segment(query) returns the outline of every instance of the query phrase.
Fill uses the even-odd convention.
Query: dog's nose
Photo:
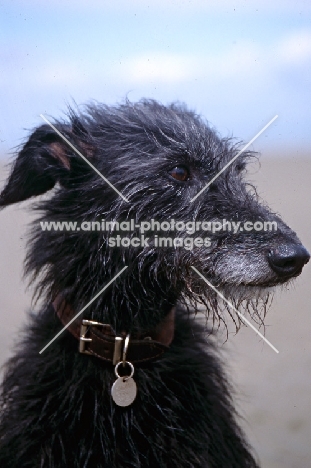
[[[290,277],[296,275],[300,273],[303,267],[310,259],[310,255],[306,249],[302,245],[290,244],[283,244],[270,251],[268,255],[268,260],[272,270],[276,273],[281,277]]]

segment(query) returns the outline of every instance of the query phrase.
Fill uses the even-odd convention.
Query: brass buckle
[[[79,353],[90,354],[92,354],[87,350],[86,349],[86,343],[92,341],[92,339],[87,337],[86,335],[91,326],[101,326],[104,324],[97,322],[83,319],[82,322],[80,330]]]
[[[99,322],[88,320],[83,319],[80,329],[79,348],[79,352],[85,354],[91,355],[93,354],[86,349],[86,343],[91,342],[93,338],[90,338],[86,335],[92,326],[104,326],[106,325]],[[113,357],[113,365],[115,365],[121,361],[122,347],[123,338],[119,336],[115,336],[115,343]]]

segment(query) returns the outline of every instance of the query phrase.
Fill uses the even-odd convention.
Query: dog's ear
[[[64,185],[72,176],[73,166],[77,166],[72,159],[78,159],[72,157],[73,151],[65,141],[48,125],[43,125],[34,131],[27,142],[17,156],[10,175],[6,184],[0,196],[0,208],[15,203],[28,199],[34,196],[42,194],[53,188],[57,181]],[[66,137],[84,153],[86,148],[82,141],[85,134],[85,130],[77,120],[69,126],[63,125],[59,128],[62,134]]]

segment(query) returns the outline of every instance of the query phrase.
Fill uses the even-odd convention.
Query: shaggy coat
[[[141,247],[110,247],[108,239],[115,232],[42,230],[38,220],[33,224],[25,270],[36,285],[36,294],[47,303],[40,312],[30,314],[14,356],[7,363],[1,398],[2,412],[0,426],[0,467],[5,468],[130,468],[254,468],[258,465],[238,424],[232,401],[232,392],[224,374],[220,357],[215,347],[212,329],[231,314],[238,328],[240,322],[232,310],[225,311],[217,296],[193,270],[192,265],[238,306],[242,306],[260,321],[268,298],[266,288],[286,281],[299,274],[308,257],[295,234],[262,203],[243,179],[245,164],[251,153],[243,153],[194,202],[190,200],[238,153],[238,146],[232,140],[220,138],[207,122],[179,103],[165,107],[153,101],[145,100],[135,104],[127,102],[119,106],[89,105],[83,112],[69,111],[67,120],[54,122],[55,126],[128,201],[123,199],[48,125],[43,125],[34,131],[19,153],[0,200],[0,208],[52,190],[35,204],[40,222],[63,221],[125,220],[134,219],[136,223],[152,219],[194,221],[214,220],[253,221],[278,221],[278,232],[221,232],[211,235],[202,229],[192,234],[185,232],[161,232],[167,236],[184,238],[209,237],[209,241],[192,249],[180,247],[157,247],[151,234],[148,243]],[[50,302],[60,294],[77,313],[125,266],[129,268],[87,308],[82,317],[109,324],[117,331],[143,334],[153,329],[177,306],[174,340],[168,350],[155,362],[135,366],[135,379],[138,388],[137,399],[127,408],[118,407],[109,395],[115,378],[113,366],[93,357],[78,353],[78,341],[66,330],[40,355],[39,351],[63,328]],[[208,320],[208,329],[192,316],[202,303]],[[276,266],[276,248],[285,258],[291,256],[292,264]],[[136,229],[130,236],[140,236]]]

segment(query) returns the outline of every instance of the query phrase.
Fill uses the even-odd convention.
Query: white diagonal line
[[[54,340],[58,338],[69,325],[81,314],[87,309],[89,305],[93,303],[116,279],[117,277],[121,275],[126,268],[128,268],[126,265],[115,277],[106,284],[104,288],[101,289],[99,293],[96,294],[93,298],[87,305],[83,307],[83,309],[79,311],[73,319],[69,321],[65,327],[59,332],[56,335],[44,348],[43,347],[39,353],[39,354],[43,353],[53,342]]]
[[[242,150],[239,151],[237,155],[232,158],[215,176],[190,200],[190,204],[191,203],[203,193],[220,175],[238,158],[255,140],[278,118],[278,115],[277,115],[272,119],[262,128],[260,132],[259,132],[244,146]]]
[[[223,301],[224,301],[235,311],[243,322],[254,330],[256,334],[258,334],[276,353],[280,353],[252,324],[252,323],[247,320],[233,305],[233,304],[224,297],[207,279],[193,266],[190,267],[207,283],[209,287],[210,287],[221,297]]]
[[[120,193],[112,183],[101,174],[102,173],[95,168],[86,157],[66,138],[43,114],[40,114],[40,117],[58,134],[75,152],[93,169],[110,187],[125,201],[129,203],[129,201],[121,192]]]

